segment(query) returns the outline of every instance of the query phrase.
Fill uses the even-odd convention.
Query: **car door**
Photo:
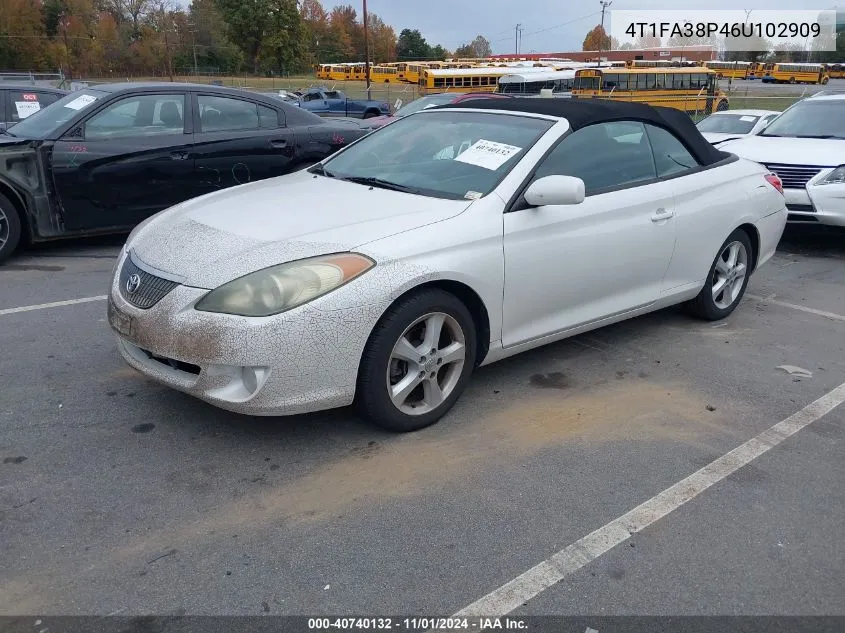
[[[303,104],[308,104],[303,106],[307,110],[321,116],[325,116],[329,114],[330,109],[329,105],[329,101],[326,94],[322,92],[309,92],[302,97]]]
[[[347,116],[347,100],[344,94],[337,91],[330,91],[325,93],[325,102],[327,113],[331,116]]]
[[[245,98],[198,93],[194,95],[196,118],[195,150],[197,180],[204,193],[285,174],[293,163],[296,153],[294,132],[286,126],[284,111]]]
[[[509,347],[646,306],[659,299],[663,279],[671,260],[676,238],[673,189],[669,183],[658,181],[652,151],[642,123],[625,121],[591,125],[573,132],[556,145],[540,163],[530,181],[550,175],[579,176],[585,183],[586,198],[577,205],[529,207],[521,196],[504,216],[505,286],[503,312],[503,345]]]
[[[75,126],[55,144],[52,158],[54,183],[61,203],[66,229],[73,230],[131,226],[157,212],[195,195],[190,108],[185,91],[123,95],[105,104],[86,118],[80,126]]]

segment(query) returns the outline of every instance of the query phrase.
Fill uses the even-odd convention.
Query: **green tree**
[[[307,35],[305,26],[299,11],[296,0],[270,0],[271,15],[268,25],[268,32],[262,43],[262,57],[264,61],[264,67],[275,72],[284,73],[298,72],[303,70],[305,56]]]
[[[313,65],[321,61],[327,61],[325,57],[321,54],[321,45],[324,45],[328,38],[329,28],[328,15],[319,0],[302,0],[300,7],[300,11],[306,30],[306,37],[308,56],[308,64]]]
[[[218,9],[215,0],[193,0],[188,10],[187,19],[187,28],[190,34],[190,38],[185,34],[176,64],[180,68],[194,67],[194,51],[196,51],[196,63],[198,68],[216,68],[224,72],[233,73],[239,71],[244,59],[243,53],[233,42],[229,33],[229,26]]]
[[[424,60],[432,57],[432,49],[421,34],[419,30],[403,29],[398,38],[396,48],[396,55],[398,60]]]
[[[452,57],[452,53],[439,44],[438,44],[431,49],[431,57],[437,60],[444,60]]]
[[[259,70],[261,47],[272,15],[271,0],[216,0],[217,6],[228,25],[233,39],[242,50],[250,67],[257,74]]]

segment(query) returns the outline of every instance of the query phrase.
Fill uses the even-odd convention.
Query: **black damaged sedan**
[[[69,94],[0,134],[0,262],[9,256],[23,238],[35,242],[65,237],[124,232],[151,215],[172,205],[216,190],[285,174],[307,167],[369,132],[357,121],[325,119],[275,98],[242,90],[202,85],[169,83],[123,84],[103,85]]]

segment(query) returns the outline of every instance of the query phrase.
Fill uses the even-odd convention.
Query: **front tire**
[[[373,330],[364,352],[359,372],[355,404],[364,417],[385,429],[397,432],[415,431],[432,425],[450,410],[466,386],[475,365],[477,337],[473,319],[467,307],[455,296],[442,290],[433,288],[421,291],[402,299],[388,310]]]
[[[753,248],[748,234],[743,229],[737,229],[727,239],[721,247],[710,269],[704,286],[698,296],[688,303],[687,307],[693,315],[703,319],[713,321],[725,318],[732,313],[742,299],[749,280],[753,258]]]
[[[14,251],[17,247],[20,241],[21,233],[21,228],[20,217],[15,207],[9,199],[0,193],[0,263],[7,259]]]

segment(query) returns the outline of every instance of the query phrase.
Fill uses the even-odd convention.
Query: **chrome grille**
[[[129,256],[125,261],[121,270],[119,282],[119,287],[121,295],[125,300],[134,306],[143,309],[147,309],[153,306],[176,287],[179,283],[153,275],[143,270],[136,265]],[[134,292],[129,292],[127,286],[130,279],[136,274],[140,282]]]
[[[793,189],[802,189],[806,187],[807,182],[819,173],[825,167],[800,165],[764,164],[768,169],[777,175],[780,179],[784,188]]]

